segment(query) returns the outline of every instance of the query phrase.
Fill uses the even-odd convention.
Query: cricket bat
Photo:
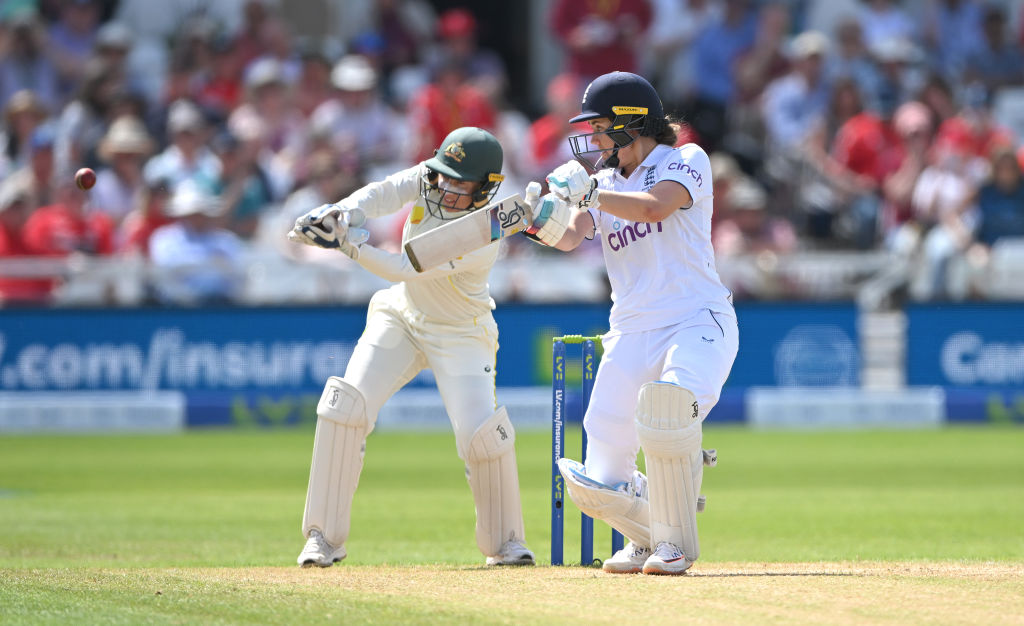
[[[417,272],[422,272],[486,246],[493,242],[526,230],[532,219],[531,205],[519,194],[515,194],[408,240],[404,247],[407,256]],[[535,193],[532,184],[527,191],[528,198],[535,202],[540,189],[538,184]]]

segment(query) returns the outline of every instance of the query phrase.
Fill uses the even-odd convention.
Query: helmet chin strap
[[[613,149],[612,153],[607,159],[602,162],[602,167],[606,167],[617,168],[619,165],[619,160],[618,156],[619,146]]]

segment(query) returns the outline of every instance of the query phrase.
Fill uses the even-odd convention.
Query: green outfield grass
[[[435,575],[439,584],[535,584],[540,598],[566,576],[566,589],[584,590],[595,581],[621,591],[646,584],[678,595],[680,580],[645,583],[646,577],[609,577],[591,569],[546,569],[497,574],[476,568],[483,561],[475,546],[473,504],[450,433],[374,433],[368,443],[366,465],[355,501],[348,560],[327,571],[298,570],[293,561],[303,543],[300,527],[312,440],[312,430],[192,432],[169,436],[11,436],[0,438],[0,622],[191,622],[204,613],[210,622],[291,622],[294,618],[331,620],[309,601],[319,598],[352,621],[415,622],[478,620],[489,622],[546,621],[557,612],[490,613],[472,602],[445,612],[427,600],[386,601],[390,571],[413,580]],[[1009,607],[984,604],[993,613],[974,616],[998,621],[1024,611],[1020,568],[1024,563],[1024,429],[988,427],[918,431],[798,433],[707,427],[704,446],[719,449],[720,465],[705,472],[708,510],[699,517],[703,557],[685,579],[762,575],[777,564],[783,575],[795,566],[809,582],[821,568],[855,577],[860,565],[898,578],[900,568],[916,567],[936,596],[972,588],[974,578],[936,576],[930,566],[1005,571]],[[517,444],[528,541],[543,564],[548,559],[550,450],[547,432],[519,432]],[[578,558],[578,518],[571,507],[567,512],[566,558]],[[596,556],[608,554],[608,528],[598,523]],[[806,612],[779,613],[781,621],[805,621],[815,614],[813,605]],[[739,597],[736,618],[752,619],[749,601]],[[750,585],[735,578],[718,603]],[[361,591],[358,580],[374,581],[379,586]],[[163,593],[189,601],[152,600]],[[573,432],[567,449],[579,449]]]

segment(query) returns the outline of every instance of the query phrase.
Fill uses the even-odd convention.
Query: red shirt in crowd
[[[15,302],[28,303],[43,303],[48,299],[53,287],[53,281],[49,279],[19,278],[3,276],[0,272],[0,298],[5,303]],[[6,224],[0,222],[0,259],[22,258],[31,256],[31,252],[25,244],[22,233],[12,229]]]
[[[635,72],[637,67],[634,51],[638,38],[648,29],[652,16],[651,8],[648,0],[559,0],[552,10],[550,23],[555,32],[568,49],[568,71],[589,79],[615,70]],[[598,44],[586,49],[572,46],[576,37],[585,34]]]
[[[935,145],[940,145],[940,142],[947,141],[952,145],[956,146],[966,153],[976,157],[988,159],[995,147],[1008,146],[1012,147],[1015,143],[1011,134],[1004,129],[988,125],[973,127],[965,118],[958,116],[945,120],[940,126],[935,139]]]
[[[131,252],[137,252],[148,257],[149,253],[149,241],[154,231],[163,226],[172,222],[173,220],[161,214],[143,216],[137,213],[133,213],[128,215],[122,225],[121,229],[123,240],[121,244],[121,250]]]
[[[427,84],[414,98],[409,107],[414,119],[413,126],[420,140],[422,148],[417,160],[429,158],[440,143],[449,133],[459,127],[470,126],[493,130],[496,124],[496,112],[486,97],[478,90],[467,84],[460,85],[450,94],[435,84]]]
[[[113,240],[114,224],[111,218],[105,214],[99,212],[84,214],[63,204],[55,204],[37,209],[28,219],[23,230],[25,245],[32,254],[54,256],[63,256],[76,252],[97,255],[108,255],[114,252]]]
[[[897,170],[905,157],[906,152],[901,138],[892,125],[884,122],[872,113],[864,112],[851,118],[841,126],[836,136],[833,149],[833,155],[836,160],[852,172],[871,179],[880,187],[886,178]]]

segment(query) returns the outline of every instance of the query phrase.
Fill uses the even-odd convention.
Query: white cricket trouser
[[[423,369],[431,368],[455,433],[458,450],[464,450],[476,429],[496,412],[495,380],[496,352],[498,348],[497,327],[491,315],[466,324],[456,325],[417,321],[415,316],[403,313],[388,302],[387,292],[379,292],[370,302],[366,327],[355,348],[345,371],[344,379],[361,391],[366,401],[366,412],[371,425],[375,424],[378,412],[387,400]]]
[[[738,328],[734,314],[707,311],[679,325],[642,332],[606,335],[602,340],[604,351],[595,379],[593,392],[584,422],[588,437],[586,468],[587,475],[607,484],[614,484],[632,479],[640,444],[635,428],[635,411],[640,387],[647,382],[662,381],[676,384],[692,392],[698,401],[700,420],[704,419],[717,402],[735,359],[738,348]]]

